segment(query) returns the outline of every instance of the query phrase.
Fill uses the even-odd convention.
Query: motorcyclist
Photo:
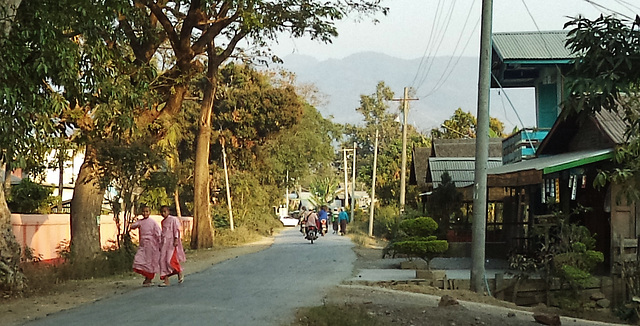
[[[309,229],[311,226],[316,228],[317,229],[318,218],[316,213],[314,209],[311,209],[309,214],[307,215],[306,222],[305,239],[308,235]]]
[[[319,212],[318,213],[318,218],[320,223],[318,224],[320,228],[322,227],[323,223],[328,227],[328,208],[326,205],[322,205]],[[324,236],[324,231],[325,230],[321,229],[320,230],[321,235]]]
[[[305,206],[302,206],[301,209],[301,215],[299,223],[300,227],[300,232],[304,235],[306,236],[307,232],[307,223],[306,225],[308,215],[311,213],[311,210],[307,210]]]

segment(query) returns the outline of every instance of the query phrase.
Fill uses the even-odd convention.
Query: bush
[[[52,190],[44,186],[25,178],[17,185],[12,186],[10,196],[11,197],[8,201],[8,205],[10,210],[15,213],[50,213],[50,206],[55,202],[55,198],[51,196]]]
[[[430,217],[419,217],[411,219],[407,219],[400,222],[398,235],[390,245],[386,248],[385,253],[391,253],[395,256],[397,254],[420,258],[426,261],[428,266],[431,259],[448,250],[448,242],[445,240],[438,240],[434,234],[438,228],[438,224]]]
[[[428,217],[417,217],[419,218],[403,220],[400,224],[400,230],[409,236],[419,236],[423,237],[431,235],[435,233],[438,228],[438,224],[432,218]]]

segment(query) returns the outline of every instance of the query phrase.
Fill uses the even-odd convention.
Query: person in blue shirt
[[[323,237],[324,235],[324,228],[321,226],[326,225],[328,229],[328,225],[329,222],[328,217],[328,208],[326,205],[322,205],[319,212],[318,213],[318,219],[320,223],[321,232],[320,232]]]
[[[347,212],[345,211],[344,207],[341,207],[340,210],[340,214],[339,212],[338,218],[340,226],[340,235],[345,235],[346,233],[346,231],[347,223],[351,222]]]

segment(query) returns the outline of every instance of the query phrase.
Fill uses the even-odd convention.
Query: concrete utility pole
[[[489,145],[489,104],[491,73],[491,60],[492,46],[491,42],[492,24],[492,0],[483,0],[482,5],[481,42],[479,73],[476,142],[475,171],[475,183],[473,205],[472,250],[471,290],[478,293],[484,293],[485,261],[486,227],[487,199],[487,165]]]
[[[407,125],[408,113],[408,101],[418,99],[408,99],[408,92],[409,88],[405,86],[404,91],[404,95],[402,99],[392,99],[392,101],[402,101],[403,115],[402,138],[402,147],[401,168],[400,191],[400,198],[399,202],[400,206],[400,215],[404,214],[405,209],[406,195],[406,166],[407,156],[406,152],[407,142],[407,131],[408,123]]]
[[[350,149],[343,149],[343,153],[344,163],[343,165],[344,169],[344,199],[343,206],[345,207],[348,205],[349,201],[348,202],[349,197],[348,192],[348,170],[347,155],[347,151]]]
[[[234,223],[232,207],[230,191],[229,177],[228,174],[227,161],[226,150],[224,144],[224,142],[222,142],[223,161],[225,174],[226,194],[228,207],[228,211],[230,224],[230,230],[234,231]]]
[[[352,172],[352,183],[351,204],[351,213],[350,217],[353,222],[354,218],[355,198],[356,177],[356,142],[354,142],[353,145],[353,160],[352,165],[353,163]]]
[[[376,128],[374,151],[373,172],[372,178],[371,197],[370,211],[369,222],[369,236],[373,238],[374,209],[375,207],[375,187],[376,183],[377,163],[378,144],[379,134],[378,128]]]

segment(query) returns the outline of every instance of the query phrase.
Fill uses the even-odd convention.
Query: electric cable
[[[465,31],[473,10],[475,2],[475,0],[471,5],[468,12],[460,34],[456,43],[452,54],[449,58],[448,62],[439,78],[436,82],[432,89],[425,97],[431,95],[442,87],[451,75],[461,58],[475,33],[480,22],[480,16],[476,23],[460,53],[452,67],[451,68],[451,63],[452,63],[461,41],[463,36],[464,31]]]

